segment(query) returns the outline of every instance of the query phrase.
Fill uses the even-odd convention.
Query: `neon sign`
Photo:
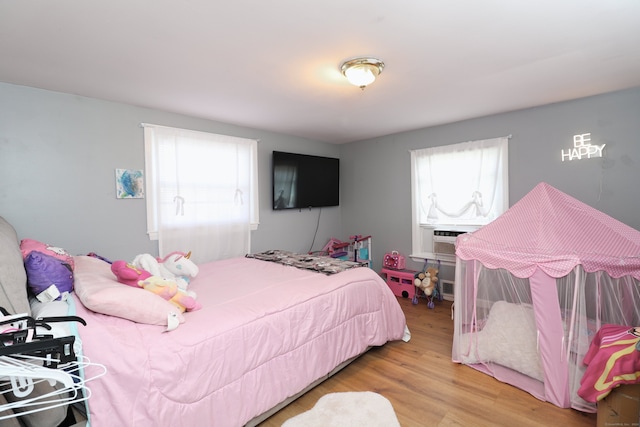
[[[591,138],[590,132],[586,134],[574,135],[573,142],[574,147],[570,149],[561,150],[562,161],[569,160],[579,160],[586,158],[602,157],[603,150],[606,144],[598,145],[594,145],[590,144]]]

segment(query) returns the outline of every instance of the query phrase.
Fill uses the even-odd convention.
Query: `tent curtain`
[[[174,128],[145,125],[148,188],[153,190],[148,205],[155,215],[160,257],[175,251],[192,252],[192,260],[198,263],[244,255],[250,251],[251,200],[256,147],[257,141]]]
[[[471,364],[496,377],[525,389],[537,397],[561,407],[572,407],[581,411],[595,412],[595,404],[583,400],[577,393],[586,368],[583,361],[593,337],[604,324],[640,326],[640,282],[631,275],[615,278],[603,271],[587,272],[579,265],[563,277],[553,278],[537,269],[531,277],[519,278],[504,269],[489,269],[477,260],[463,260],[458,257],[456,266],[454,335],[452,357],[455,362]],[[511,307],[505,322],[496,324],[498,312],[494,307],[504,307],[506,302]],[[512,374],[513,369],[541,382],[533,385],[531,379],[522,380]]]

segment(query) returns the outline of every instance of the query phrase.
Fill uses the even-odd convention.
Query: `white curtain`
[[[252,198],[257,192],[256,171],[257,141],[247,139],[153,125],[144,125],[147,178],[148,205],[150,223],[150,234],[157,230],[160,256],[165,256],[173,251],[192,252],[192,260],[198,263],[244,255],[250,251],[250,228],[252,220]]]
[[[486,224],[508,209],[508,136],[486,140],[481,140],[411,151],[413,176],[414,219],[420,224],[456,224],[481,225]]]

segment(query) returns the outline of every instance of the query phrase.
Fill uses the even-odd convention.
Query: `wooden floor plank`
[[[352,391],[372,391],[380,393],[390,400],[403,427],[437,426],[441,427],[476,426],[505,427],[520,426],[525,427],[550,426],[573,427],[596,427],[596,415],[583,413],[572,409],[563,409],[537,399],[526,392],[497,380],[474,369],[451,362],[451,347],[453,332],[453,322],[451,318],[451,303],[447,301],[437,303],[435,309],[428,309],[424,300],[414,306],[409,299],[399,298],[412,336],[410,343],[394,342],[372,349],[334,376],[261,423],[259,427],[279,427],[284,421],[311,408],[325,393]]]

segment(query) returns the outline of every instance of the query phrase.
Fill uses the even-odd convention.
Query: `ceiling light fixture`
[[[363,89],[368,85],[374,82],[377,77],[382,71],[385,65],[381,60],[374,58],[356,58],[344,62],[341,66],[341,71],[350,83]]]

